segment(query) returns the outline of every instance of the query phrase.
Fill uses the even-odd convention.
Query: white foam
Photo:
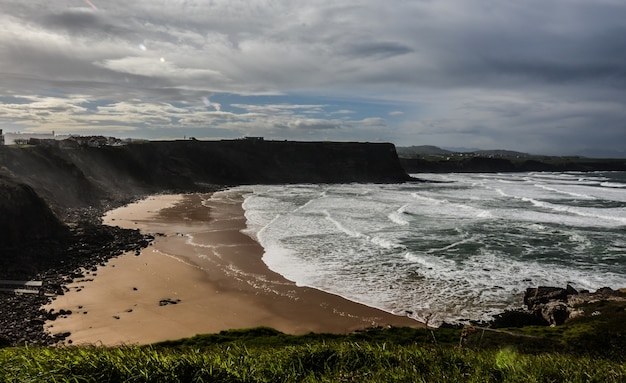
[[[409,224],[409,221],[404,217],[407,213],[407,209],[409,206],[409,204],[404,204],[399,208],[388,214],[388,216],[389,220],[397,224],[398,225],[405,226]]]
[[[540,184],[535,184],[535,186],[546,190],[571,196],[578,198],[587,199],[596,199],[598,198],[589,195],[580,193],[563,190],[548,186]]]
[[[326,219],[336,226],[337,229],[349,236],[354,238],[358,238],[365,237],[365,235],[364,234],[354,230],[352,230],[346,227],[340,222],[334,218],[328,210],[323,210]]]
[[[603,187],[614,188],[626,188],[626,184],[617,183],[609,182],[603,182],[599,184]]]
[[[456,318],[486,319],[492,313],[521,305],[521,297],[525,288],[541,284],[562,286],[567,283],[592,290],[605,286],[620,287],[626,285],[625,246],[619,235],[611,235],[626,224],[626,210],[617,203],[602,205],[605,201],[620,201],[624,194],[622,189],[602,187],[594,174],[562,174],[526,173],[522,174],[462,174],[426,175],[429,179],[448,182],[393,185],[297,185],[244,187],[254,192],[246,196],[244,205],[248,229],[265,249],[264,260],[271,269],[302,286],[315,287],[367,305],[398,313],[412,312],[411,316],[434,324]],[[593,201],[589,208],[574,201]]]

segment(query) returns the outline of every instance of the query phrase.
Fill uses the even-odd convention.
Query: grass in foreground
[[[579,355],[551,352],[525,353],[516,346],[497,345],[498,337],[510,344],[510,334],[474,332],[459,348],[460,330],[446,329],[436,330],[399,328],[370,331],[343,336],[318,334],[290,336],[265,328],[231,331],[149,346],[128,346],[116,348],[90,347],[34,348],[25,347],[0,349],[0,382],[456,382],[626,382],[626,364],[624,358],[610,359],[588,355]]]
[[[280,347],[255,346],[250,348],[241,343],[217,345],[208,349],[140,347],[102,348],[21,348],[0,350],[0,380],[4,382],[261,382],[447,382],[453,381],[470,382],[622,382],[626,380],[626,364],[607,360],[554,354],[530,355],[519,353],[511,349],[475,351],[464,349],[391,345],[375,343],[339,342],[316,342],[308,344]]]
[[[56,348],[32,347],[0,348],[0,382],[528,382],[626,382],[626,302],[596,302],[583,308],[590,313],[601,311],[601,315],[588,315],[557,327],[526,327],[519,329],[465,329],[465,337],[460,329],[442,328],[436,330],[403,328],[377,329],[345,335],[313,334],[293,337],[268,328],[228,331],[145,346],[129,346],[113,348],[95,347],[62,347]]]

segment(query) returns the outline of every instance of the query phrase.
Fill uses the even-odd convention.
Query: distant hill
[[[399,157],[408,158],[412,158],[427,155],[445,155],[455,153],[435,146],[429,145],[420,145],[422,146],[399,147],[395,148]]]
[[[471,153],[478,154],[484,156],[488,156],[509,157],[516,157],[520,158],[533,157],[533,155],[526,153],[508,150],[478,150]]]
[[[503,150],[499,149],[493,150],[485,150],[458,148],[454,149],[450,148],[446,149],[431,145],[419,145],[421,146],[399,147],[396,148],[399,158],[415,158],[427,156],[450,155],[458,154],[482,156],[513,157],[522,158],[533,157],[533,155],[526,153],[508,150]]]

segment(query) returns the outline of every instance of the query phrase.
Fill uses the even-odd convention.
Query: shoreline
[[[212,194],[194,194],[154,196],[109,212],[102,218],[105,224],[140,230],[155,237],[153,243],[139,252],[130,252],[111,260],[103,267],[68,285],[69,291],[43,308],[50,311],[71,310],[72,314],[59,316],[56,320],[46,322],[46,330],[52,334],[68,333],[65,344],[100,344],[108,346],[123,344],[146,344],[225,330],[265,326],[290,334],[303,334],[311,332],[342,333],[379,326],[400,326],[421,327],[426,326],[415,320],[356,303],[335,295],[311,288],[301,287],[270,270],[262,261],[263,247],[241,231],[246,228],[242,195],[228,190]]]

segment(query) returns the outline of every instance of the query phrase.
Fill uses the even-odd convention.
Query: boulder
[[[569,317],[571,308],[566,303],[558,301],[552,301],[541,305],[539,309],[542,318],[552,326],[560,325],[564,323]]]
[[[531,310],[539,304],[545,304],[551,301],[557,300],[560,301],[566,301],[568,294],[568,290],[562,288],[541,286],[536,288],[527,288],[524,298],[524,304]]]

